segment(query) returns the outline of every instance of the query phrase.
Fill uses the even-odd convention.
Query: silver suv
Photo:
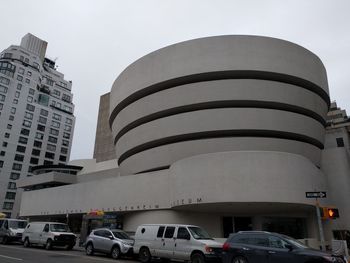
[[[133,255],[133,248],[134,240],[129,237],[127,233],[121,230],[114,229],[100,228],[101,229],[96,229],[91,232],[87,239],[85,244],[86,254],[88,255],[92,255],[96,252],[100,252],[105,253],[111,255],[113,259],[118,259],[122,255]]]

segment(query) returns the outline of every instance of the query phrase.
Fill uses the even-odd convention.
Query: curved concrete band
[[[254,146],[248,143],[246,148],[240,144],[246,137],[253,138],[256,143],[256,150],[271,150],[301,154],[318,166],[320,151],[323,147],[325,119],[329,102],[327,79],[325,68],[317,56],[298,45],[278,39],[254,36],[218,36],[187,41],[163,48],[147,55],[130,65],[116,80],[111,91],[110,112],[110,122],[116,146],[118,162],[123,174],[133,174],[168,167],[178,160],[189,157],[189,153],[196,155],[221,150],[215,146],[215,140],[220,146],[222,141],[227,141],[230,147],[224,147],[226,151],[254,150]]]

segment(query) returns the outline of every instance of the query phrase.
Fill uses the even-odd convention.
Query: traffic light
[[[332,219],[339,218],[339,212],[337,208],[327,208],[327,210],[328,218]]]
[[[324,207],[320,207],[320,212],[322,220],[323,219],[334,219],[339,218],[339,210],[336,208]]]

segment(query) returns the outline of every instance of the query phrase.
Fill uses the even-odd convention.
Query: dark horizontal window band
[[[203,73],[190,75],[176,78],[161,82],[144,88],[132,94],[119,103],[113,110],[109,119],[110,128],[115,118],[121,110],[130,104],[144,97],[160,91],[187,84],[208,81],[222,80],[227,79],[247,79],[266,80],[279,82],[298,86],[313,92],[321,97],[326,102],[329,108],[330,102],[329,95],[320,87],[312,82],[301,78],[285,74],[263,71],[237,70],[232,71],[220,71]]]
[[[162,166],[146,170],[139,172],[135,173],[137,174],[139,174],[153,172],[169,169],[170,167],[170,165],[165,165],[167,166]]]
[[[166,145],[188,141],[200,140],[209,139],[219,138],[238,137],[249,137],[272,138],[283,139],[297,141],[307,143],[317,147],[322,150],[325,146],[319,141],[311,137],[299,134],[288,132],[277,131],[267,130],[258,130],[242,129],[240,130],[222,130],[201,132],[193,133],[171,136],[156,140],[145,143],[135,147],[127,151],[120,156],[118,160],[118,165],[120,165],[123,161],[132,156],[141,152]]]
[[[253,108],[272,109],[291,112],[300,114],[314,119],[319,122],[325,127],[326,123],[325,119],[320,115],[308,109],[289,104],[267,101],[241,100],[224,100],[222,101],[215,101],[199,103],[176,107],[154,113],[138,119],[130,123],[121,129],[114,139],[114,145],[125,134],[129,131],[143,124],[159,119],[179,114],[196,111],[203,110],[211,109],[230,108]]]

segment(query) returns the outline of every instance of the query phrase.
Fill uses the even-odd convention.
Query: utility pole
[[[318,198],[316,198],[316,211],[318,224],[320,240],[321,246],[321,250],[325,250],[325,244],[323,228],[322,223],[320,212],[319,201],[318,203]]]

